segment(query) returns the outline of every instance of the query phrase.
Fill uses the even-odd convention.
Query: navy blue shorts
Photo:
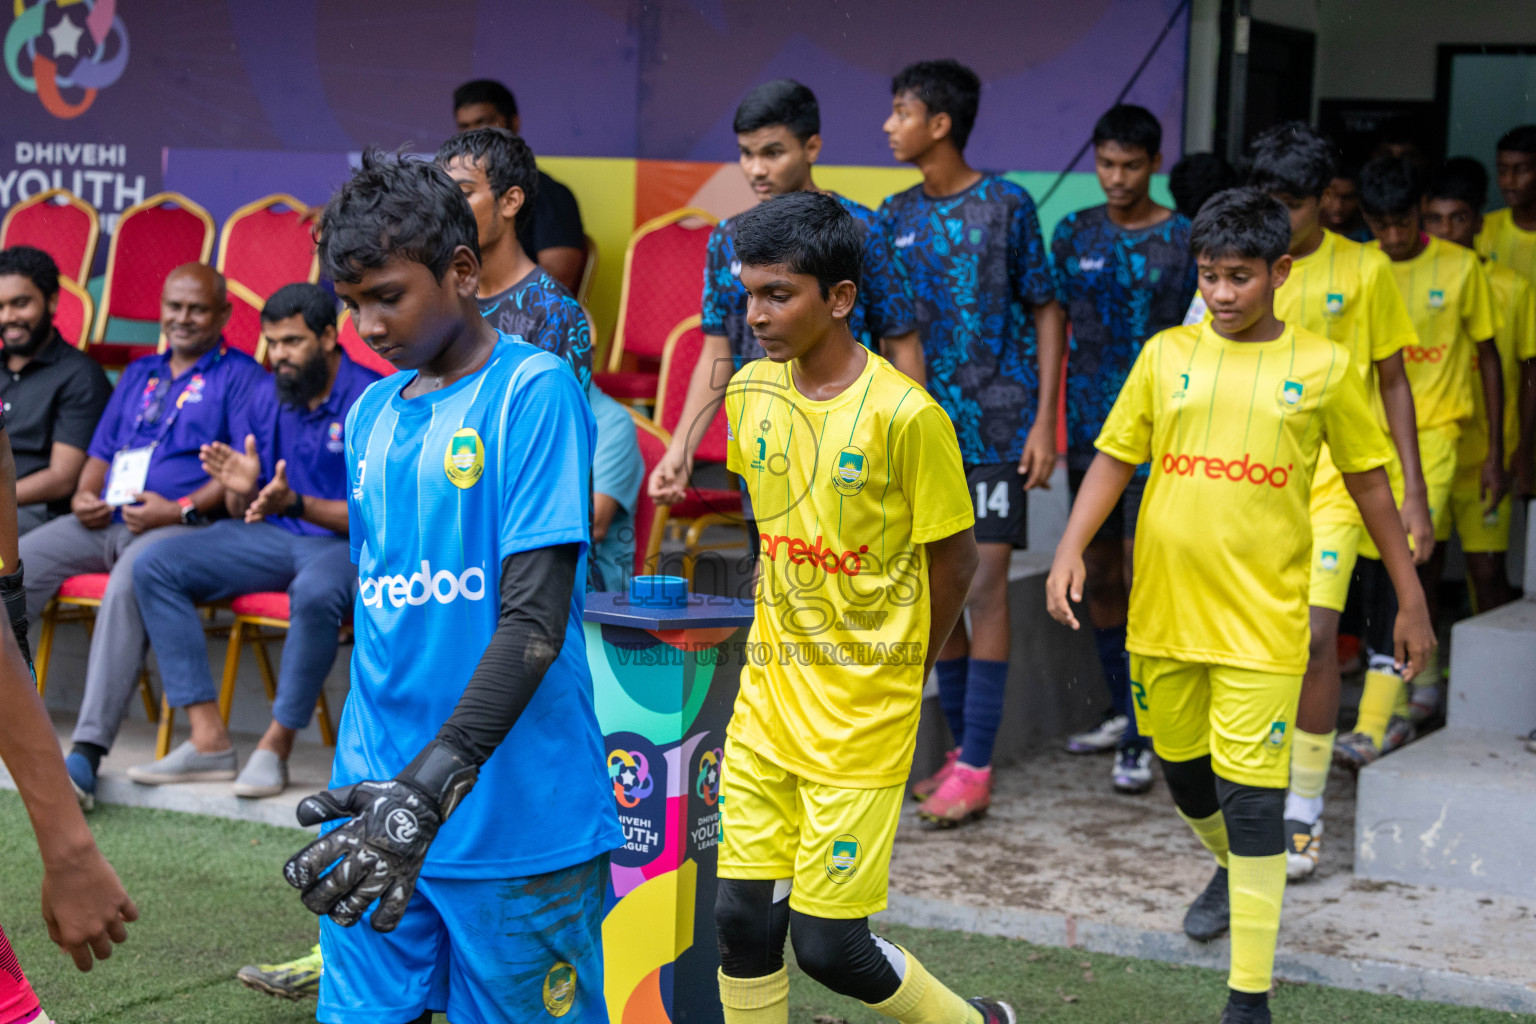
[[[316,1018],[328,1024],[413,1020],[429,1009],[446,1015],[456,1024],[497,1024],[560,1017],[562,1024],[609,1024],[604,992],[601,936],[608,858],[604,855],[574,867],[536,876],[494,880],[422,878],[398,927],[392,933],[376,933],[366,919],[347,929],[321,918],[321,944],[324,966]]]

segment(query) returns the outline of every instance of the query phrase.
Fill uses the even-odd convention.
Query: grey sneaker
[[[289,782],[287,762],[271,751],[257,748],[252,754],[234,782],[233,792],[237,797],[256,798],[275,796],[283,792]]]
[[[233,780],[236,776],[236,755],[233,748],[223,752],[208,754],[199,753],[189,739],[157,761],[128,769],[127,775],[134,782],[147,785],[173,784],[177,783]]]

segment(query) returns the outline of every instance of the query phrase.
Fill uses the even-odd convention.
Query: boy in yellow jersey
[[[1420,458],[1437,539],[1448,537],[1461,427],[1475,413],[1473,390],[1481,390],[1484,400],[1480,427],[1488,441],[1479,473],[1481,490],[1491,507],[1497,504],[1504,490],[1502,370],[1493,338],[1495,321],[1491,293],[1479,259],[1471,250],[1422,233],[1421,217],[1422,186],[1415,166],[1404,157],[1381,157],[1362,168],[1359,184],[1363,213],[1377,240],[1372,244],[1390,257],[1393,278],[1413,321],[1418,343],[1403,350],[1414,397]],[[1366,612],[1366,639],[1370,661],[1355,730],[1336,741],[1335,761],[1356,769],[1413,737],[1402,681],[1392,668],[1387,624],[1392,620],[1391,591],[1373,549],[1360,562],[1361,596]],[[1438,618],[1433,558],[1420,569],[1432,620]]]
[[[990,999],[963,1000],[931,976],[909,952],[871,934],[866,918],[886,906],[889,860],[912,757],[923,681],[960,615],[978,562],[973,512],[954,429],[942,408],[917,384],[855,341],[848,325],[861,275],[861,239],[850,214],[830,194],[797,191],[770,199],[736,219],[736,244],[749,328],[768,356],[740,369],[727,388],[728,467],[745,479],[761,533],[756,615],[723,763],[716,924],[721,957],[720,984],[726,1024],[786,1024],[789,982],[782,958],[786,935],[792,937],[799,967],[823,984],[905,1024],[1014,1024],[1012,1008]]]
[[[1536,123],[1514,127],[1496,143],[1496,165],[1497,185],[1506,203],[1506,208],[1488,213],[1476,238],[1476,248],[1479,254],[1520,274],[1536,289]]]
[[[1402,595],[1396,633],[1397,654],[1416,667],[1434,647],[1433,634],[1385,471],[1392,450],[1370,412],[1367,392],[1345,348],[1275,316],[1274,297],[1290,270],[1288,213],[1279,202],[1249,187],[1213,196],[1196,216],[1190,238],[1211,320],[1164,331],[1147,341],[1097,441],[1099,452],[1081,487],[1047,582],[1048,608],[1059,621],[1078,628],[1070,603],[1083,598],[1083,551],[1141,462],[1152,463],[1138,526],[1127,644],[1141,730],[1150,734],[1176,807],[1218,862],[1217,872],[1185,917],[1186,933],[1207,939],[1232,928],[1229,997],[1222,1024],[1265,1024],[1286,867],[1283,817],[1292,729],[1307,661],[1312,489],[1324,442]]]
[[[1473,386],[1474,413],[1464,424],[1457,451],[1457,468],[1444,532],[1437,539],[1448,539],[1451,525],[1460,536],[1477,612],[1487,611],[1511,600],[1505,555],[1509,545],[1511,502],[1508,492],[1497,504],[1483,483],[1483,468],[1490,454],[1482,390]],[[1516,488],[1510,471],[1531,464],[1532,435],[1536,422],[1536,294],[1527,280],[1505,265],[1484,259],[1497,322],[1494,337],[1502,375],[1504,421],[1502,443],[1507,483]],[[1480,229],[1488,182],[1487,173],[1475,159],[1460,157],[1448,160],[1429,180],[1423,203],[1423,224],[1427,233],[1444,241],[1470,247]],[[1414,686],[1410,712],[1415,725],[1437,713],[1441,704],[1439,687]],[[1439,547],[1429,570],[1432,578],[1439,578]]]
[[[1429,558],[1434,534],[1419,464],[1413,399],[1400,350],[1416,341],[1411,322],[1392,280],[1388,259],[1380,253],[1321,227],[1321,197],[1335,175],[1335,147],[1315,130],[1298,122],[1278,126],[1257,138],[1251,148],[1251,184],[1281,201],[1290,214],[1292,271],[1274,298],[1279,318],[1343,345],[1386,424],[1402,469],[1401,520],[1414,543],[1416,560]],[[1309,594],[1310,652],[1297,715],[1292,754],[1291,788],[1285,811],[1289,878],[1300,879],[1314,872],[1321,852],[1323,794],[1333,750],[1339,707],[1338,630],[1363,533],[1360,517],[1324,445],[1312,494],[1313,548]]]

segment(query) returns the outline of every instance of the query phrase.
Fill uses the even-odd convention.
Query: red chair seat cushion
[[[57,593],[60,598],[76,598],[100,600],[104,595],[110,576],[106,573],[91,573],[72,576],[64,580]]]
[[[695,488],[688,491],[684,501],[671,506],[671,517],[675,519],[692,519],[711,514],[730,515],[740,516],[743,512],[742,491],[725,489]]]
[[[659,384],[659,374],[635,371],[593,373],[593,381],[601,390],[616,400],[633,399],[652,399],[656,397]]]
[[[97,362],[108,368],[122,367],[144,356],[156,354],[158,350],[158,345],[142,345],[101,343],[90,345],[87,349],[87,354],[91,355]]]
[[[231,601],[231,608],[236,615],[286,620],[290,619],[290,606],[289,597],[286,592],[259,592],[238,596]]]

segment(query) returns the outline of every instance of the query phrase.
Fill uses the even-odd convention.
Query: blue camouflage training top
[[[593,350],[589,324],[580,303],[558,282],[541,268],[536,268],[511,287],[491,297],[477,299],[482,316],[501,333],[520,337],[530,344],[555,354],[572,369],[585,394],[591,383]]]
[[[880,339],[905,335],[917,327],[911,291],[906,275],[876,214],[861,204],[834,194],[839,203],[853,216],[864,240],[859,296],[848,323],[855,338],[876,350]],[[734,245],[735,217],[718,223],[709,236],[702,300],[702,329],[705,334],[723,336],[728,340],[736,369],[766,354],[746,324],[747,293],[739,281],[740,265],[736,258]]]
[[[1103,205],[1068,214],[1055,228],[1051,249],[1058,299],[1067,312],[1071,328],[1071,345],[1067,363],[1066,400],[1069,469],[1085,472],[1097,454],[1094,443],[1145,341],[1160,331],[1180,325],[1196,289],[1196,262],[1189,249],[1191,222],[1178,212],[1154,226],[1133,231],[1123,229],[1111,222]]]
[[[925,195],[920,184],[886,199],[879,213],[911,281],[924,349],[928,390],[952,418],[966,465],[1018,462],[1035,415],[1038,384],[1035,329],[1030,307],[1053,300],[1055,292],[1033,200],[1023,187],[995,175],[986,175],[960,194],[936,198]]]

